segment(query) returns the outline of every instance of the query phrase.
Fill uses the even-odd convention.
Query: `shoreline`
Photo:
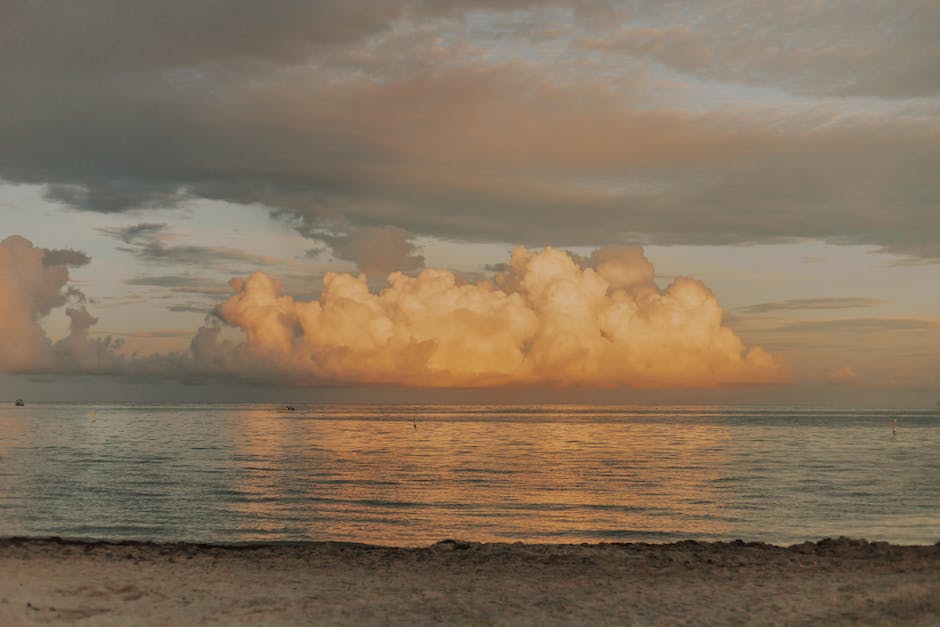
[[[758,542],[711,542],[563,544],[488,544],[447,540],[425,547],[410,548],[318,541],[208,544],[0,537],[0,624],[80,623],[84,625],[137,624],[309,624],[313,622],[356,624],[408,623],[567,624],[797,623],[822,621],[828,624],[876,623],[940,625],[940,545],[900,545],[839,538],[782,547]]]
[[[880,554],[911,550],[940,550],[940,540],[931,544],[904,544],[840,536],[836,538],[826,537],[816,541],[808,540],[799,543],[787,544],[738,539],[730,540],[704,540],[686,539],[664,542],[618,541],[544,543],[519,541],[511,542],[484,542],[447,538],[428,545],[388,545],[349,541],[321,540],[279,540],[213,541],[114,539],[58,536],[0,536],[0,559],[5,551],[18,547],[26,548],[53,547],[79,547],[86,551],[97,548],[117,548],[121,547],[164,551],[168,549],[233,552],[267,550],[325,549],[329,548],[370,551],[401,552],[405,553],[437,550],[498,549],[586,549],[605,550],[609,548],[625,550],[657,549],[735,550],[744,549],[793,552],[803,554],[818,552],[826,553],[860,551]]]

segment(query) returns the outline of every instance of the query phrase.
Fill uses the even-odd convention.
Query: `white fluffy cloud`
[[[748,348],[722,322],[722,310],[714,295],[699,281],[680,277],[663,291],[653,282],[653,268],[640,249],[600,249],[582,263],[566,252],[550,248],[535,252],[519,246],[513,253],[508,270],[491,281],[464,284],[448,270],[430,269],[413,278],[397,272],[389,275],[387,288],[377,294],[370,293],[365,277],[327,273],[319,300],[304,303],[281,293],[278,281],[262,273],[231,281],[236,293],[217,309],[222,320],[245,331],[244,344],[220,344],[217,334],[204,333],[193,346],[197,362],[232,365],[244,372],[255,369],[293,384],[314,380],[414,386],[457,387],[516,385],[669,387],[782,382],[788,373],[778,359],[758,347]]]
[[[342,383],[439,387],[542,386],[708,387],[750,383],[772,383],[786,381],[789,373],[777,358],[758,347],[747,348],[722,322],[722,310],[714,295],[700,281],[679,277],[664,290],[655,285],[653,268],[640,248],[600,248],[584,260],[554,248],[534,252],[520,246],[513,253],[506,270],[492,279],[468,284],[446,269],[426,269],[414,278],[398,272],[388,275],[387,286],[379,293],[371,293],[365,275],[327,273],[319,300],[303,302],[281,293],[279,281],[261,272],[230,281],[235,293],[217,308],[218,318],[244,332],[243,342],[223,338],[219,327],[203,327],[196,332],[187,353],[124,358],[111,338],[93,339],[89,331],[97,321],[82,305],[65,308],[71,322],[69,335],[53,343],[39,323],[52,310],[84,298],[69,285],[68,267],[47,260],[60,258],[16,235],[0,242],[0,372],[53,372],[125,374],[129,376],[199,380],[208,376],[299,385]]]

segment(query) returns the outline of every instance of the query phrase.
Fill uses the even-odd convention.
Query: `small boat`
[[[295,410],[294,406],[292,405],[285,405],[284,407],[277,409],[277,412],[294,412]]]
[[[24,400],[22,399],[16,399],[15,404],[15,406],[20,407],[24,406],[25,404]]]

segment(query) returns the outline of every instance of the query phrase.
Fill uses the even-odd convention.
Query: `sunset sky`
[[[763,402],[935,406],[940,393],[940,6],[935,0],[856,1],[432,2],[105,0],[94,2],[0,0],[0,398],[46,400],[305,400],[697,402]]]

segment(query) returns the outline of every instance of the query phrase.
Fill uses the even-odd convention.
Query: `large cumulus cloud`
[[[513,253],[508,270],[491,281],[464,283],[448,270],[428,269],[415,277],[393,272],[381,293],[370,293],[365,277],[328,273],[320,299],[306,303],[280,293],[279,282],[261,272],[231,283],[237,293],[217,308],[220,318],[245,332],[245,343],[221,343],[217,332],[204,331],[193,345],[196,359],[245,373],[251,371],[291,384],[318,381],[446,387],[513,385],[676,387],[709,387],[733,384],[782,382],[788,373],[778,359],[757,347],[748,348],[722,322],[722,310],[714,295],[699,281],[680,277],[663,291],[653,282],[653,268],[639,249],[600,249],[581,263],[568,253],[550,248],[535,252],[519,246]]]
[[[614,387],[702,387],[787,381],[788,371],[778,358],[757,347],[748,347],[722,323],[722,310],[715,296],[700,281],[679,277],[664,290],[655,285],[653,269],[640,248],[601,248],[584,259],[551,247],[537,252],[518,246],[503,272],[486,281],[465,282],[446,269],[426,269],[414,278],[396,271],[388,276],[386,289],[372,293],[365,275],[327,273],[319,299],[307,303],[281,293],[279,281],[261,272],[230,282],[235,293],[216,307],[216,320],[242,331],[242,340],[226,338],[221,324],[210,324],[195,331],[188,352],[123,357],[119,343],[90,333],[97,319],[85,309],[81,293],[69,286],[68,266],[46,260],[87,261],[76,251],[47,251],[16,235],[0,241],[0,372],[110,374],[140,379],[239,380],[287,385],[364,384],[442,387],[541,386]],[[68,335],[56,342],[47,337],[40,319],[63,307],[71,323]]]

